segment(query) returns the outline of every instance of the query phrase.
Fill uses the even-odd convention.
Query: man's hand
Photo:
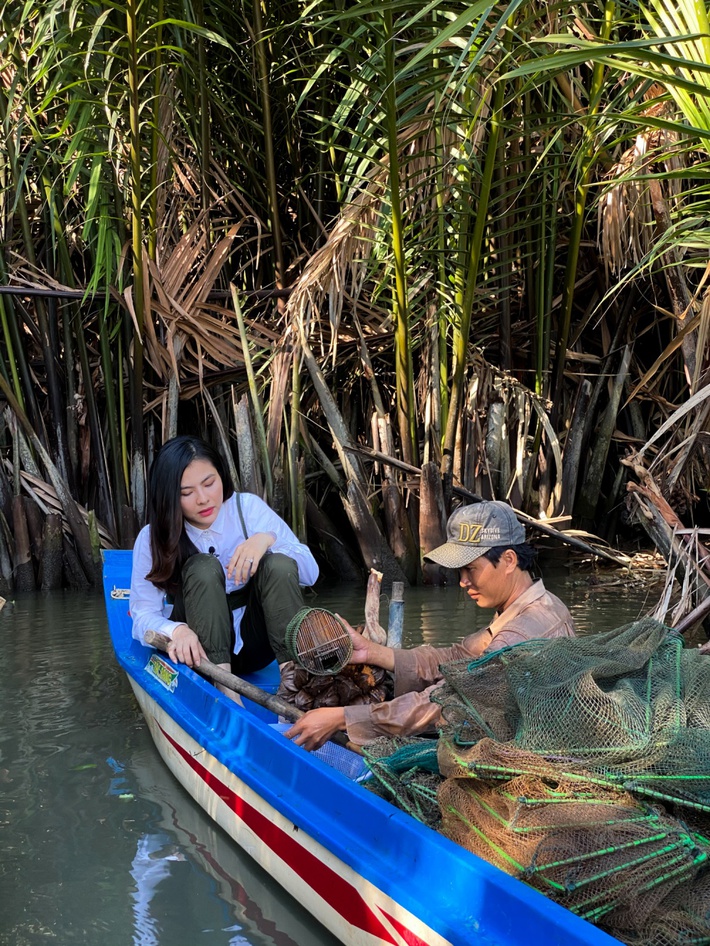
[[[348,621],[338,614],[334,615],[343,625],[351,638],[353,645],[353,653],[349,663],[354,664],[368,663],[369,646],[370,642],[350,625]]]
[[[371,641],[358,632],[341,616],[337,614],[335,615],[342,623],[348,632],[353,643],[353,654],[349,661],[350,664],[367,664],[391,671],[394,670],[394,649]]]
[[[336,731],[345,729],[345,715],[343,707],[322,707],[306,712],[304,716],[297,720],[291,728],[285,732],[286,737],[292,739],[294,743],[310,751],[320,748]]]
[[[198,668],[202,659],[207,659],[206,653],[196,633],[185,624],[180,624],[173,632],[173,636],[167,651],[169,658],[175,662],[184,663],[193,668]]]

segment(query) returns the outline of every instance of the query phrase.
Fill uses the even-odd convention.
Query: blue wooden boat
[[[618,941],[400,811],[315,754],[309,754],[283,737],[272,714],[247,700],[241,708],[185,665],[177,665],[132,638],[128,601],[132,553],[108,550],[104,555],[104,585],[109,628],[118,661],[127,674],[160,755],[178,780],[223,830],[346,946],[618,946]],[[248,678],[263,689],[276,689],[278,672],[275,665]]]

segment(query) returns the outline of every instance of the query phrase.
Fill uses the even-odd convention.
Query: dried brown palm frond
[[[165,246],[159,261],[144,260],[148,278],[146,282],[146,311],[153,315],[145,320],[145,343],[146,356],[159,378],[166,382],[171,376],[188,380],[202,378],[205,372],[232,369],[243,361],[240,337],[232,310],[208,300],[227,260],[240,227],[239,222],[225,229],[225,235],[213,245],[209,240],[209,217],[204,214],[195,220],[170,253]],[[260,333],[259,344],[268,351],[277,335],[266,327]],[[129,310],[133,313],[133,294],[129,288],[124,295]]]
[[[644,456],[636,452],[621,461],[631,469],[638,481],[629,483],[627,504],[631,513],[641,524],[667,563],[664,587],[652,614],[657,619],[672,626],[677,626],[689,619],[692,627],[693,615],[710,594],[710,551],[707,544],[710,529],[686,528],[679,515],[688,512],[686,504],[688,500],[675,491],[671,496],[673,507],[669,502],[667,484],[661,484],[652,471],[652,465],[647,468]]]
[[[699,490],[707,489],[707,471],[710,466],[710,377],[707,372],[700,380],[699,388],[679,406],[675,408],[641,448],[635,458],[636,462],[645,465],[657,484],[662,495],[676,508],[683,509],[694,504]],[[703,343],[703,350],[707,349],[708,325],[710,318],[710,298],[706,292],[699,316],[694,321],[700,324],[699,337]]]
[[[144,277],[145,345],[146,356],[159,378],[166,383],[197,382],[200,388],[205,374],[222,371],[243,363],[241,339],[232,309],[210,302],[210,295],[220,281],[225,264],[233,254],[236,237],[240,235],[240,249],[255,241],[257,256],[261,230],[252,209],[239,197],[214,159],[210,163],[210,208],[202,208],[204,182],[197,164],[193,144],[177,133],[174,97],[168,76],[161,89],[158,123],[160,131],[155,159],[152,234],[143,258]],[[262,333],[257,343],[269,349],[277,334]],[[133,315],[134,303],[130,288],[125,294],[126,304]]]
[[[365,263],[375,238],[379,209],[386,195],[387,169],[378,169],[373,173],[369,182],[346,206],[340,215],[325,244],[313,254],[293,290],[286,308],[305,337],[311,336],[315,321],[319,321],[323,299],[328,295],[329,303],[328,314],[333,340],[337,335],[346,290],[354,297],[359,296],[366,273]]]
[[[709,595],[708,580],[710,573],[710,562],[708,558],[707,551],[700,538],[701,532],[696,528],[689,530],[681,530],[685,542],[683,548],[677,540],[678,530],[673,531],[674,545],[682,547],[686,557],[669,558],[666,569],[664,585],[658,601],[649,616],[673,628]],[[701,530],[707,534],[709,530]]]
[[[530,424],[533,417],[539,418],[549,445],[555,471],[555,485],[548,515],[558,505],[562,479],[562,446],[550,423],[551,404],[510,374],[490,364],[479,351],[475,351],[472,357],[472,370],[467,383],[466,398],[461,431],[457,440],[454,462],[455,479],[466,489],[475,494],[509,501],[516,507],[522,507],[530,465],[534,459],[531,454]]]
[[[71,530],[58,495],[52,484],[22,469],[19,474],[22,488],[37,505],[43,514],[56,513],[62,517],[62,528],[65,535],[70,536]],[[115,547],[115,541],[103,524],[98,521],[97,526],[102,548],[110,549]],[[84,522],[88,525],[88,510],[76,502],[76,507]],[[9,474],[13,472],[12,462],[5,460],[5,466]]]
[[[63,283],[44,270],[29,261],[19,252],[13,249],[11,245],[7,244],[4,249],[6,259],[11,275],[11,281],[14,286],[36,290],[48,289],[59,293],[66,292],[68,296],[75,296],[77,291]]]
[[[624,270],[641,264],[648,255],[653,245],[655,219],[649,182],[644,178],[661,164],[668,173],[686,167],[684,152],[680,146],[680,137],[677,132],[661,129],[655,129],[638,135],[633,147],[627,150],[609,172],[608,180],[618,182],[612,185],[598,204],[598,243],[608,273],[618,274]],[[679,183],[672,178],[665,185],[668,197],[676,197],[679,192]]]
[[[305,338],[312,340],[316,330],[321,334],[321,348],[335,356],[344,302],[358,299],[365,283],[372,251],[379,238],[381,219],[387,216],[389,177],[389,160],[384,155],[359,185],[351,191],[338,218],[325,243],[310,258],[294,287],[286,310]],[[436,219],[438,197],[448,202],[457,179],[458,149],[464,144],[460,130],[448,123],[440,125],[437,132],[433,117],[411,123],[399,132],[398,145],[402,194],[406,195],[404,209],[410,219]],[[390,311],[370,309],[372,331],[389,330]],[[445,154],[443,192],[437,192],[442,184],[436,180],[435,156]],[[485,122],[476,125],[469,148],[474,154],[479,147]],[[328,301],[328,325],[322,323],[321,314],[326,297]],[[487,96],[482,96],[481,114],[485,119],[489,110]]]

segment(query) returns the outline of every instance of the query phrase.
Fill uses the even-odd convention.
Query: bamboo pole
[[[219,684],[280,716],[295,721],[304,716],[304,712],[277,695],[268,693],[251,683],[217,666],[204,657],[195,671],[213,682]],[[150,630],[145,633],[145,643],[167,653],[170,640],[165,636]],[[338,731],[330,740],[360,755],[364,754],[360,747],[350,742],[344,733]]]

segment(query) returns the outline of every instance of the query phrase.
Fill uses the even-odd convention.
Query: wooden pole
[[[404,602],[403,598],[404,592],[404,584],[401,582],[393,582],[389,610],[387,636],[387,646],[398,649],[402,647]]]
[[[267,709],[292,721],[300,720],[304,712],[277,695],[268,693],[253,684],[218,667],[206,659],[202,659],[196,670],[200,675],[233,691]],[[145,635],[145,642],[167,654],[170,639],[165,636],[149,630]],[[362,749],[349,741],[344,733],[336,732],[330,740],[362,756]]]

